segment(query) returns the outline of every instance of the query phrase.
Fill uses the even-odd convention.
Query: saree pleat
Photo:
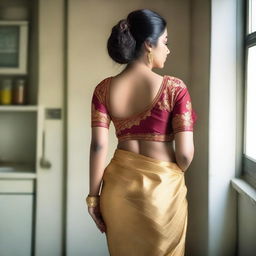
[[[187,188],[185,184],[184,173],[176,163],[159,160],[140,154],[120,149],[116,149],[113,157],[105,169],[103,177],[103,184],[100,199],[100,206],[103,219],[106,225],[106,237],[110,256],[184,256],[187,225]]]

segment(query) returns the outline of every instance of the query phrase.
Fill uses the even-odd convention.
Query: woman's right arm
[[[194,148],[193,135],[193,131],[185,131],[183,132],[179,132],[175,134],[175,151],[176,161],[179,167],[185,172],[191,163],[193,159],[194,155]]]
[[[175,103],[173,108],[172,119],[172,126],[174,135],[175,147],[175,151],[176,161],[179,167],[185,172],[193,160],[194,152],[193,131],[195,122],[197,118],[196,114],[192,107],[191,98],[187,87],[182,80],[176,80],[179,82],[177,87],[175,98]]]

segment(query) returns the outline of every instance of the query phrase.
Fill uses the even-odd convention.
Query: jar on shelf
[[[15,85],[13,91],[13,104],[20,105],[26,104],[25,103],[25,79],[18,79],[15,81]]]
[[[12,80],[10,79],[3,79],[1,84],[0,91],[0,104],[4,105],[8,105],[12,103]]]

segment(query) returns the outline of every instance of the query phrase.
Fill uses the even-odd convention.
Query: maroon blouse
[[[109,102],[108,94],[110,81],[113,77],[108,77],[104,79],[95,87],[92,98],[91,105],[91,127],[103,127],[108,128],[112,119],[116,131],[116,135],[119,141],[134,139],[150,140],[155,141],[172,141],[174,138],[174,134],[183,131],[193,131],[193,127],[198,117],[192,107],[191,98],[187,87],[183,81],[176,77],[165,75],[160,88],[152,103],[146,107],[144,111],[136,114],[128,118],[116,118],[111,115],[108,110]]]

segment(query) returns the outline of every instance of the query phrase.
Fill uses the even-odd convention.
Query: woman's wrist
[[[100,198],[100,195],[92,195],[88,194],[86,198],[86,202],[88,207],[94,207],[98,206]]]
[[[89,193],[88,196],[99,196],[99,194],[93,193]]]

